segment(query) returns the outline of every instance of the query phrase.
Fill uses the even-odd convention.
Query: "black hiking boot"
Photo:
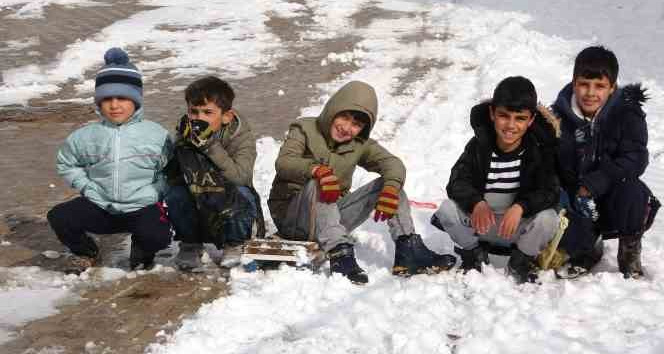
[[[63,270],[65,274],[72,274],[79,275],[84,272],[88,269],[95,266],[99,261],[99,256],[93,257],[73,254],[68,257],[67,264]]]
[[[466,274],[473,269],[479,271],[477,272],[482,272],[482,264],[489,264],[488,253],[482,246],[479,245],[474,248],[470,249],[464,249],[455,247],[455,252],[461,256],[461,265],[459,269],[464,274]]]
[[[134,239],[132,236],[131,245],[129,258],[130,266],[130,270],[138,270],[136,269],[148,270],[152,269],[155,265],[154,260],[155,254],[149,254],[142,249]]]
[[[328,252],[328,256],[330,263],[330,270],[334,273],[339,273],[348,278],[352,282],[358,284],[366,284],[368,281],[368,277],[364,270],[358,265],[355,258],[353,245],[347,243],[343,243],[338,245],[330,251]]]
[[[536,283],[538,279],[537,270],[535,262],[535,256],[528,256],[518,249],[514,249],[510,257],[506,268],[507,274],[513,278],[517,284],[528,283]]]
[[[641,252],[642,248],[641,237],[635,237],[621,237],[619,240],[619,247],[617,257],[620,272],[623,273],[624,279],[638,279],[644,276],[644,274],[641,263]]]
[[[456,257],[448,254],[439,254],[428,249],[422,240],[420,235],[415,234],[399,236],[395,242],[395,259],[392,271],[394,275],[406,276],[427,273],[438,273],[445,270],[448,270],[454,266],[456,262]]]

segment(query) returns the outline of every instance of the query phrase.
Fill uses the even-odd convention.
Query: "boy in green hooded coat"
[[[354,81],[343,86],[327,103],[319,116],[299,119],[291,125],[286,139],[279,153],[276,163],[276,174],[268,202],[272,217],[282,237],[298,240],[311,239],[317,241],[329,258],[331,271],[340,273],[356,283],[368,283],[368,277],[356,261],[350,232],[368,219],[374,210],[374,221],[386,221],[396,248],[393,274],[408,275],[426,272],[446,270],[454,265],[456,258],[451,255],[440,255],[427,248],[419,235],[415,233],[407,197],[402,187],[405,181],[406,171],[402,161],[369,137],[377,118],[377,98],[374,89],[364,82]],[[357,166],[378,173],[380,177],[350,193],[353,172]]]

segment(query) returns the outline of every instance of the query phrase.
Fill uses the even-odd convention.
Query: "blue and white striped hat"
[[[143,90],[142,75],[134,65],[129,60],[128,54],[120,48],[111,48],[104,55],[105,64],[97,73],[95,81],[95,103],[98,107],[102,100],[109,97],[122,97],[130,99],[135,103],[137,109],[142,106],[143,98]]]

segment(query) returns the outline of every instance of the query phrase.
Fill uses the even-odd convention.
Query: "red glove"
[[[320,201],[324,203],[334,203],[338,200],[341,195],[341,191],[338,178],[334,175],[333,171],[329,166],[323,165],[319,165],[314,168],[312,174],[314,178],[318,181],[320,188]]]
[[[375,207],[374,220],[375,222],[388,220],[393,217],[396,213],[398,208],[399,202],[399,193],[398,189],[392,186],[384,186],[379,196],[378,201]]]

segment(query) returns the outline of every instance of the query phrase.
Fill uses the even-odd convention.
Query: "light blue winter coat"
[[[113,214],[135,211],[160,200],[165,192],[166,184],[161,172],[170,157],[172,150],[172,141],[167,131],[161,125],[143,118],[143,111],[141,107],[125,124],[117,125],[109,121],[98,112],[101,120],[82,127],[71,134],[57,153],[57,171],[70,185],[95,204]]]

